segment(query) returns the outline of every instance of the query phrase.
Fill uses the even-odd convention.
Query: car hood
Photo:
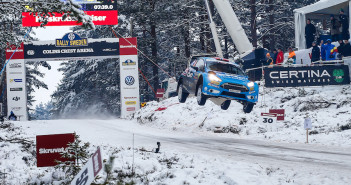
[[[216,72],[216,75],[223,80],[237,80],[242,82],[246,84],[246,83],[251,82],[249,81],[247,76],[237,75],[230,74],[222,72]]]

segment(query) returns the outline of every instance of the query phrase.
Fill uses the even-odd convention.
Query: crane
[[[232,8],[231,3],[227,0],[212,0],[223,22],[226,27],[229,34],[233,41],[236,48],[240,55],[240,57],[243,62],[243,68],[246,69],[260,67],[265,60],[265,55],[267,52],[264,48],[255,49],[252,44],[249,40],[235,13]],[[208,0],[204,0],[205,2],[208,14],[212,35],[215,43],[217,55],[222,58],[223,58],[218,36],[215,24],[213,22]],[[255,74],[254,76],[258,79],[263,74]],[[259,70],[254,73],[260,73],[261,71]]]

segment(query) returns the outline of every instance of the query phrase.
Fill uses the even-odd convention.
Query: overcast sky
[[[56,89],[59,83],[63,76],[61,75],[63,74],[56,70],[59,68],[61,62],[59,61],[48,61],[48,62],[52,67],[50,71],[43,67],[40,67],[40,71],[44,73],[45,73],[45,77],[40,79],[45,82],[48,86],[49,90],[43,89],[35,89],[36,92],[34,94],[36,102],[34,102],[34,107],[42,102],[42,103],[46,103],[51,100],[51,95]],[[69,32],[71,27],[48,27],[44,28],[34,28],[32,32],[32,36],[37,38],[41,41],[50,40],[54,40],[60,38],[64,35]],[[35,36],[34,34],[33,32],[35,32]]]

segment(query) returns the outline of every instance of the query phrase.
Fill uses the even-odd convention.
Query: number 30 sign
[[[261,113],[261,123],[266,124],[275,124],[277,121],[277,114],[275,113]]]

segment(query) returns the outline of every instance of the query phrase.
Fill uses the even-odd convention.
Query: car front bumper
[[[257,84],[255,84],[255,86],[253,88],[246,92],[243,92],[239,90],[229,90],[222,87],[221,88],[222,83],[220,84],[219,85],[208,82],[203,88],[203,93],[208,96],[211,97],[219,97],[232,100],[238,100],[245,101],[253,103],[257,103],[258,99],[259,89]]]

